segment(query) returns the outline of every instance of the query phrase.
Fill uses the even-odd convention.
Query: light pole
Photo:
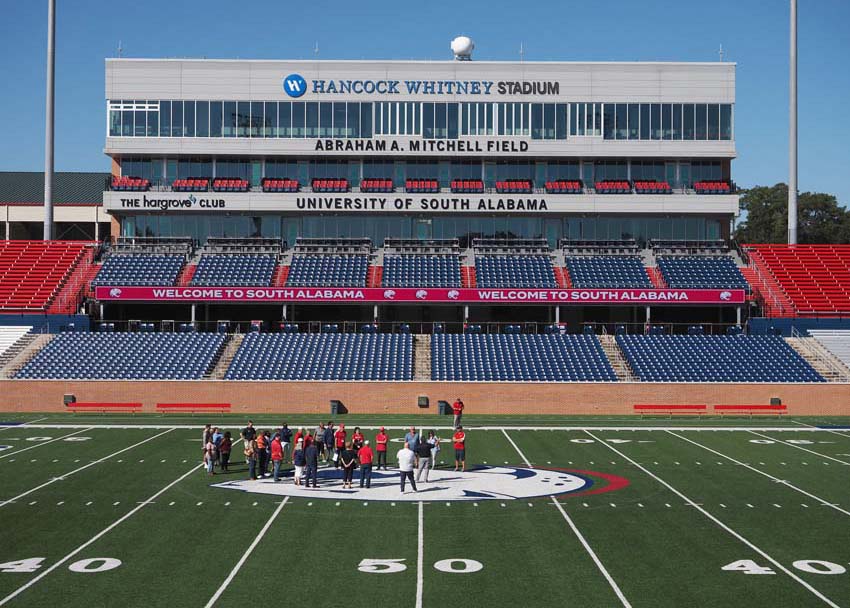
[[[790,94],[789,105],[790,112],[789,127],[789,169],[788,192],[788,245],[797,244],[797,202],[798,188],[797,183],[798,179],[797,138],[798,131],[797,122],[797,0],[790,0],[790,83],[789,90]]]
[[[50,241],[53,237],[53,206],[52,193],[54,166],[54,75],[55,53],[55,0],[48,0],[48,30],[47,53],[46,98],[45,137],[44,201],[45,217],[43,238]]]

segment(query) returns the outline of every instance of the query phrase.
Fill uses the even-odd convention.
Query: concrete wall
[[[850,415],[850,384],[687,384],[609,383],[579,384],[509,383],[371,382],[367,383],[315,382],[156,381],[0,381],[0,411],[63,411],[63,394],[72,393],[80,401],[143,402],[146,411],[153,411],[157,402],[230,402],[234,412],[328,413],[330,399],[340,399],[351,413],[436,414],[438,399],[450,401],[462,396],[469,414],[631,414],[635,403],[750,404],[767,404],[771,397],[780,397],[791,415]],[[430,397],[430,407],[422,410],[416,406],[419,394]]]

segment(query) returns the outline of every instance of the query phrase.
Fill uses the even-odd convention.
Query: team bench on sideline
[[[162,413],[210,413],[214,412],[225,413],[230,411],[231,407],[231,403],[156,403],[156,411]]]
[[[788,413],[788,405],[767,405],[763,404],[757,405],[752,405],[742,404],[740,405],[714,405],[714,411],[722,416],[725,414],[747,414],[751,419],[753,415],[760,415],[760,414],[781,416]]]
[[[74,402],[66,404],[67,410],[74,413],[81,412],[99,412],[105,414],[108,412],[119,412],[123,413],[128,412],[133,413],[140,412],[142,408],[142,403],[128,403],[106,402]]]
[[[707,411],[707,405],[703,404],[635,404],[633,407],[635,412],[639,412],[643,419],[644,414],[666,414],[672,418],[672,414],[687,414],[701,416]]]

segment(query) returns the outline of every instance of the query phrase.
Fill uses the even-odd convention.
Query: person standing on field
[[[404,493],[406,480],[409,480],[414,492],[417,492],[416,484],[413,473],[415,456],[413,451],[410,449],[409,444],[405,441],[404,447],[397,452],[397,459],[399,464],[400,474],[400,490],[402,494]]]
[[[465,442],[466,438],[462,426],[458,426],[456,431],[453,436],[453,440],[455,452],[455,466],[454,470],[458,471],[458,466],[462,466],[462,471],[465,471],[465,449],[466,445]]]
[[[275,482],[278,482],[280,478],[280,468],[283,457],[283,450],[280,438],[280,434],[277,432],[271,442],[271,457],[273,469],[273,478]]]
[[[317,489],[318,465],[319,451],[317,443],[314,443],[307,447],[304,452],[305,463],[305,487],[310,487],[312,479],[312,487]]]
[[[232,447],[232,442],[231,433],[227,430],[224,434],[219,447],[221,468],[222,472],[229,472],[229,463]]]
[[[291,461],[292,443],[292,436],[293,438],[292,430],[289,428],[287,423],[283,423],[281,430],[280,428],[281,443],[283,451],[283,458],[282,462],[285,461],[288,453]]]
[[[460,426],[463,412],[465,406],[462,400],[458,397],[452,406],[454,417],[453,424],[453,428],[457,429]]]
[[[255,441],[246,441],[245,444],[244,453],[248,467],[249,480],[256,480],[256,464]]]
[[[263,479],[266,475],[267,463],[267,454],[268,456],[267,447],[267,438],[264,432],[260,431],[257,435],[255,446],[258,469],[258,477]]]
[[[340,453],[339,461],[343,468],[343,488],[351,489],[353,478],[353,473],[357,465],[357,453],[353,450],[351,440],[345,443],[344,448]]]
[[[431,468],[433,469],[437,468],[438,464],[438,458],[440,450],[440,441],[436,434],[434,430],[430,430],[428,434],[427,443],[431,449]]]
[[[429,471],[432,466],[431,461],[432,458],[431,445],[425,441],[421,441],[417,447],[416,454],[418,458],[416,481],[420,481],[423,469],[425,473],[425,482],[429,482]]]
[[[358,458],[360,465],[360,488],[364,488],[364,481],[366,489],[371,487],[371,478],[374,455],[368,440],[364,440],[362,447],[358,451]]]
[[[324,424],[320,422],[316,428],[314,432],[314,439],[319,455],[324,454],[324,433],[325,429]]]
[[[342,452],[345,450],[347,433],[345,430],[345,425],[341,423],[338,431],[334,434],[335,458],[335,465],[338,469],[341,465],[340,461]]]
[[[381,427],[376,437],[376,443],[377,461],[376,470],[380,470],[382,465],[384,470],[387,470],[387,450],[389,438],[385,432],[385,428]]]
[[[301,481],[306,463],[303,446],[303,440],[300,439],[296,442],[293,454],[294,466],[295,471],[294,474],[294,483],[297,487],[301,485]]]
[[[325,449],[325,453],[319,455],[324,457],[325,462],[329,463],[331,460],[334,448],[334,430],[332,421],[328,421],[327,425],[324,426],[323,442]]]

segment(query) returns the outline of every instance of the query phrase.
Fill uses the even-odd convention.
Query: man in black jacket
[[[306,462],[305,473],[305,487],[310,487],[311,478],[312,480],[312,487],[316,488],[318,487],[317,483],[318,461],[319,453],[315,442],[311,442],[304,452]]]

